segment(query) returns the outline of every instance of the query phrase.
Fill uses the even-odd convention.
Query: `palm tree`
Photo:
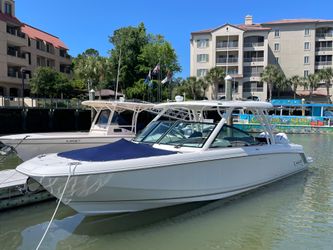
[[[294,94],[294,99],[296,99],[296,93],[298,86],[301,86],[302,84],[302,80],[300,76],[296,75],[292,76],[289,80],[289,81],[292,86]]]
[[[310,96],[309,94],[310,101],[311,103],[312,99],[313,92],[317,85],[319,80],[318,74],[315,73],[313,74],[308,75],[306,79],[307,79],[307,84],[310,90]]]
[[[327,93],[327,102],[330,103],[331,103],[330,92],[330,84],[333,77],[333,72],[332,68],[326,68],[324,69],[320,69],[318,72],[318,76],[320,81],[324,81]]]
[[[216,91],[218,88],[219,84],[224,84],[224,79],[226,75],[224,71],[221,67],[215,67],[211,69],[210,69],[206,76],[205,76],[204,80],[207,84],[208,86],[212,86],[215,91],[214,92],[213,90],[214,96],[214,98],[217,99],[217,92],[219,91]]]
[[[269,92],[269,98],[267,99],[271,100],[272,98],[272,94],[273,88],[277,83],[278,80],[280,76],[280,70],[274,65],[267,65],[261,74],[261,80],[267,83]]]

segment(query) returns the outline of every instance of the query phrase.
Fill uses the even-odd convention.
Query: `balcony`
[[[262,72],[263,71],[244,71],[244,77],[260,77]]]
[[[314,50],[319,51],[333,51],[333,47],[316,47],[316,49]]]
[[[228,42],[224,41],[221,41],[216,43],[216,48],[219,49],[237,49],[238,47],[238,41],[232,41]]]
[[[333,37],[333,33],[332,32],[322,33],[318,32],[317,34],[316,32],[316,38],[326,39],[327,38],[332,38]]]
[[[263,62],[264,61],[264,57],[253,57],[249,58],[244,58],[244,62]]]
[[[228,63],[233,64],[237,64],[238,62],[238,58],[228,58],[228,59],[224,57],[220,58],[217,58],[216,61],[217,64],[228,64],[226,63],[230,64]]]
[[[264,46],[264,42],[251,42],[253,43],[249,42],[248,43],[244,43],[244,48],[251,48],[258,47],[262,47]]]
[[[315,63],[316,67],[317,65],[320,66],[328,65],[332,65],[332,61],[316,61]]]

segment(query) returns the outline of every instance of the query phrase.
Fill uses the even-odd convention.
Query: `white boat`
[[[118,140],[122,138],[130,139],[134,138],[136,134],[138,114],[142,111],[147,110],[152,108],[154,104],[122,101],[105,101],[85,101],[81,104],[94,108],[96,111],[96,115],[93,121],[89,132],[62,132],[40,133],[17,134],[4,136],[0,136],[0,141],[4,144],[14,149],[19,157],[24,161],[32,158],[38,155],[50,153],[54,153],[76,149],[84,148],[102,145]],[[126,116],[122,115],[126,112]]]
[[[252,101],[243,102],[239,101],[224,102],[214,101],[194,101],[190,102],[166,103],[156,105],[161,111],[149,125],[132,141],[121,140],[104,146],[39,156],[19,165],[16,170],[31,177],[41,184],[52,194],[58,198],[64,193],[62,201],[81,213],[90,215],[114,213],[131,212],[191,202],[221,199],[263,186],[307,169],[311,159],[306,157],[301,145],[292,144],[284,134],[276,136],[266,118],[267,114],[265,110],[272,107],[271,103]],[[240,108],[249,110],[258,117],[262,123],[264,131],[261,138],[256,138],[249,134],[231,126],[227,123],[234,110]],[[218,113],[220,118],[216,120],[204,118],[209,110]],[[163,115],[175,119],[162,119]]]

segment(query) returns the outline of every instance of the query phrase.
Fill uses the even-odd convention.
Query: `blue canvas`
[[[112,143],[101,146],[89,148],[75,150],[58,153],[58,156],[80,161],[105,161],[122,160],[139,158],[157,156],[175,154],[176,152],[158,149],[146,144],[138,144],[122,139]]]

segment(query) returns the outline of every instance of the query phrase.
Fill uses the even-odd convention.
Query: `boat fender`
[[[275,135],[275,142],[278,144],[288,144],[290,143],[288,137],[285,133],[279,133]]]
[[[43,190],[43,188],[38,182],[33,179],[34,178],[29,177],[26,182],[26,184],[28,192],[32,193],[36,193],[42,190]]]

